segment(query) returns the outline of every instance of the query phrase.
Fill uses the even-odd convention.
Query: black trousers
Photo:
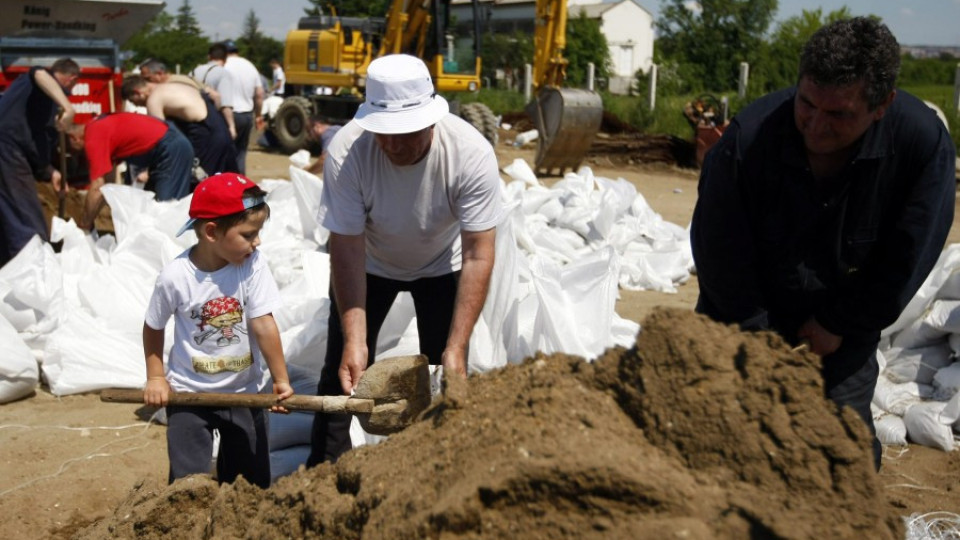
[[[366,308],[368,365],[373,365],[379,331],[394,301],[400,292],[410,292],[414,302],[421,353],[427,356],[431,364],[440,365],[442,353],[445,348],[451,324],[458,286],[459,271],[447,275],[431,278],[424,278],[409,282],[389,279],[367,274],[367,295]],[[351,418],[349,414],[318,413],[314,419],[311,436],[311,452],[306,466],[314,466],[325,461],[335,462],[340,456],[352,448],[349,432]],[[344,395],[338,375],[344,344],[342,327],[336,302],[331,290],[331,301],[326,355],[317,391],[317,395]]]
[[[871,338],[861,340],[845,337],[840,348],[833,353],[824,357],[822,367],[826,396],[840,406],[849,406],[855,410],[867,425],[873,437],[872,446],[875,468],[879,471],[882,454],[882,446],[877,437],[870,406],[874,394],[879,373],[879,367],[876,352],[879,340]]]
[[[218,481],[222,483],[232,483],[241,474],[247,481],[264,489],[270,486],[271,476],[267,429],[267,412],[260,409],[238,407],[234,408],[221,408],[178,406],[167,406],[168,419],[167,440],[170,465],[169,482],[193,474],[209,474],[213,445],[213,430],[218,429],[221,438],[216,468]]]
[[[237,136],[234,142],[237,155],[236,160],[239,173],[245,174],[245,163],[249,142],[254,125],[254,112],[240,113],[234,112],[234,119]]]

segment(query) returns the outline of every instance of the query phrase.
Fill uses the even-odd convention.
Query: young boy
[[[225,173],[209,177],[196,188],[189,210],[190,219],[177,235],[192,227],[198,242],[162,269],[146,311],[143,338],[148,377],[143,400],[152,406],[167,406],[168,427],[167,436],[170,465],[169,482],[191,474],[208,473],[213,444],[212,430],[219,430],[221,441],[216,473],[220,482],[232,482],[240,475],[259,487],[268,488],[271,479],[265,410],[247,408],[219,408],[166,405],[170,392],[258,393],[265,362],[273,379],[273,391],[283,400],[295,393],[289,381],[279,334],[272,312],[279,304],[279,291],[265,260],[258,254],[259,233],[270,213],[263,190],[241,174]],[[175,317],[175,341],[170,352],[166,376],[163,367],[164,327],[171,316]],[[276,412],[288,412],[280,404],[270,409]]]

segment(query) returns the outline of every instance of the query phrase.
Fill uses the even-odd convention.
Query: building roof
[[[598,18],[606,11],[624,2],[630,2],[636,5],[648,13],[652,15],[650,11],[637,0],[596,0],[595,3],[586,4],[584,3],[570,5],[568,2],[568,13],[578,14],[582,8],[589,18]],[[477,0],[481,4],[506,5],[529,4],[534,4],[537,0]],[[451,5],[461,5],[470,4],[473,0],[451,0]]]

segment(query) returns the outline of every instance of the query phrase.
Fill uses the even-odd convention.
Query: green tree
[[[176,29],[185,34],[199,36],[202,34],[199,24],[189,0],[184,0],[183,4],[178,8],[176,18]]]
[[[584,85],[587,78],[588,64],[593,63],[595,67],[595,78],[600,79],[607,79],[610,72],[610,54],[605,35],[601,32],[599,20],[588,18],[582,9],[575,18],[568,18],[566,32],[566,48],[563,54],[568,61],[566,76],[568,85]]]
[[[533,37],[528,33],[517,31],[512,34],[504,34],[484,33],[481,38],[481,61],[483,76],[493,82],[496,70],[503,70],[509,87],[512,84],[519,84],[522,79],[525,64],[529,63],[533,57]]]
[[[270,73],[269,62],[271,58],[283,59],[283,43],[263,34],[260,28],[260,20],[252,8],[244,18],[243,32],[236,42],[239,54],[250,61],[263,73]]]
[[[664,5],[656,25],[660,37],[656,42],[666,60],[677,65],[678,72],[685,76],[697,77],[698,81],[690,84],[711,91],[724,91],[736,86],[741,61],[753,64],[763,60],[767,55],[764,38],[778,7],[778,0],[700,0],[697,9],[690,9],[688,0],[663,0]]]
[[[175,17],[165,11],[161,11],[124,45],[124,49],[132,53],[126,64],[126,69],[131,69],[143,61],[150,58],[159,60],[165,63],[171,71],[175,71],[178,64],[183,72],[188,71],[198,64],[206,61],[207,53],[210,43],[208,39],[202,35],[183,32],[178,27]]]

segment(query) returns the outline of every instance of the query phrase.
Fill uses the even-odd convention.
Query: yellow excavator
[[[336,123],[343,123],[352,118],[363,99],[367,67],[373,59],[387,54],[404,53],[419,57],[427,64],[438,92],[474,92],[480,89],[479,21],[480,14],[477,0],[472,1],[475,22],[469,32],[457,31],[450,18],[450,0],[393,0],[385,18],[340,17],[335,14],[301,18],[297,29],[288,32],[285,45],[284,66],[288,90],[269,127],[281,147],[289,153],[307,146],[308,118],[319,116]],[[486,105],[477,102],[460,105],[456,99],[450,101],[452,111],[474,125],[493,145],[497,142],[498,120]]]
[[[566,169],[575,170],[581,163],[600,129],[603,111],[600,95],[590,90],[563,87],[568,61],[562,56],[566,44],[567,0],[537,0],[534,42],[534,62],[532,66],[532,79],[533,99],[526,107],[526,112],[531,118],[538,132],[538,144],[534,170],[540,174],[563,174]]]

